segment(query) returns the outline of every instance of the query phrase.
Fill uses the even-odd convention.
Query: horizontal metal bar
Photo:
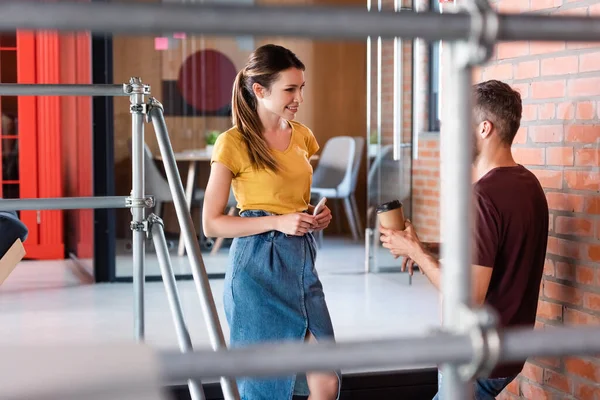
[[[48,95],[53,96],[129,96],[130,94],[125,92],[124,85],[94,84],[10,84],[2,83],[0,86],[0,95],[9,96],[24,96],[28,95],[37,96],[44,96]],[[3,8],[0,4],[0,10]]]
[[[469,362],[474,354],[469,335],[452,335],[445,333],[437,333],[432,335],[392,340],[334,344],[322,342],[308,345],[300,343],[274,344],[216,351],[205,350],[182,354],[171,351],[159,352],[159,357],[164,381],[168,383],[184,382],[188,379],[213,378],[220,376],[276,376],[309,371],[320,371],[362,368],[411,367],[427,366],[453,362],[461,364]],[[502,361],[518,361],[534,356],[556,356],[596,354],[600,353],[600,327],[559,327],[545,330],[516,329],[503,331]]]
[[[325,38],[365,39],[370,36],[413,38],[417,37],[429,40],[448,40],[467,39],[469,35],[470,17],[464,13],[441,14],[432,12],[393,11],[369,12],[363,7],[267,6],[223,5],[188,3],[87,2],[62,1],[54,2],[2,1],[0,5],[0,31],[13,31],[17,29],[51,29],[71,31],[88,31],[104,33],[152,34],[180,32],[219,35],[268,35]],[[503,14],[500,19],[499,40],[551,40],[600,41],[600,19],[581,16],[558,16],[515,14]]]
[[[128,198],[123,196],[110,196],[106,197],[74,197],[52,198],[18,199],[0,199],[0,211],[35,210],[56,210],[83,209],[128,208],[127,201]]]
[[[166,382],[183,382],[191,377],[214,378],[221,376],[276,376],[305,371],[320,371],[340,369],[369,368],[378,368],[406,366],[434,365],[438,361],[451,361],[468,362],[472,356],[471,343],[469,337],[440,333],[434,335],[394,340],[390,340],[335,344],[322,342],[312,345],[301,343],[274,344],[232,349],[225,351],[195,351],[190,353],[164,352],[159,354]]]
[[[534,330],[526,329],[520,329],[508,331],[504,333],[501,359],[505,361],[516,361],[523,360],[525,356],[530,357],[557,357],[569,355],[586,355],[593,356],[600,353],[600,326],[589,326],[585,327],[562,327],[539,329]]]

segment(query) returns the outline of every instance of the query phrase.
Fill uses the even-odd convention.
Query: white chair
[[[154,212],[157,216],[161,216],[163,204],[167,202],[173,202],[173,200],[168,182],[165,177],[163,177],[154,160],[151,152],[148,146],[145,143],[144,147],[145,153],[144,151],[145,183],[145,192],[149,195],[153,195],[155,199],[155,205]],[[203,189],[195,189],[192,198],[192,205],[202,206],[205,193]]]
[[[364,139],[347,136],[339,136],[331,139],[326,142],[317,167],[313,176],[313,184],[311,189],[311,193],[330,199],[339,199],[343,200],[344,208],[354,240],[359,240],[360,234],[358,227],[356,205],[354,194],[361,156],[356,153],[362,153],[362,148],[364,148]],[[322,230],[319,235],[322,241]]]

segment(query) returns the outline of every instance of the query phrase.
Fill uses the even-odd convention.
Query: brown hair
[[[274,82],[278,79],[280,72],[293,67],[305,71],[305,66],[293,52],[281,46],[269,44],[260,47],[251,54],[246,65],[237,75],[234,83],[232,97],[232,122],[241,133],[247,146],[250,159],[253,166],[258,169],[264,168],[277,172],[278,168],[276,161],[272,157],[268,146],[262,135],[263,127],[257,112],[257,101],[252,87],[255,82],[269,90]]]
[[[507,84],[497,80],[490,80],[474,85],[473,91],[474,93],[473,101],[475,122],[478,124],[486,120],[490,121],[494,126],[502,142],[506,144],[511,145],[520,126],[520,122],[522,114],[522,108],[521,95]]]

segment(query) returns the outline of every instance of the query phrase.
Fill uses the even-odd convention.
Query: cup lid
[[[394,200],[383,204],[377,207],[377,213],[381,213],[389,211],[400,208],[402,207],[402,203],[398,200]]]

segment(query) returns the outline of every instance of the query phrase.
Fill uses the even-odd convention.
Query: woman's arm
[[[220,237],[229,238],[247,236],[264,233],[273,230],[277,230],[290,235],[304,235],[314,222],[314,217],[300,213],[277,216],[269,216],[252,218],[224,215],[224,211],[228,201],[231,182],[233,177],[232,172],[221,163],[213,162],[205,193],[202,218],[204,234],[208,237]]]

